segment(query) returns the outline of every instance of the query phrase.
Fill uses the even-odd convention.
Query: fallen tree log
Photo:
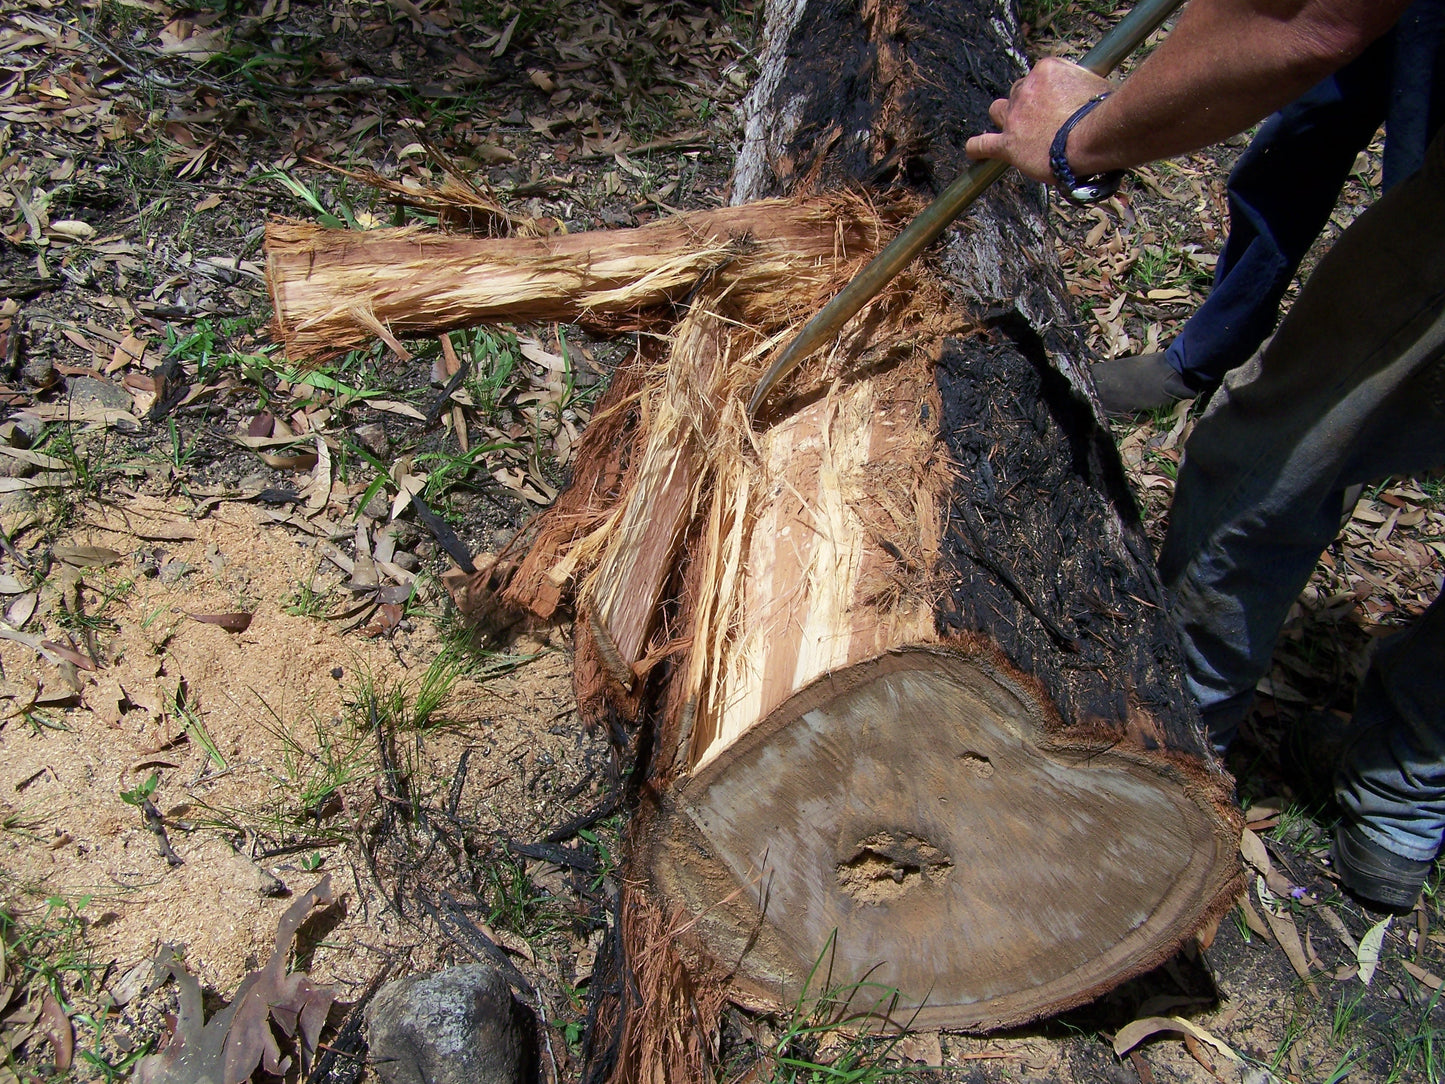
[[[830,351],[793,374],[755,427],[743,409],[753,385],[787,337],[870,257],[933,181],[962,169],[961,143],[1020,70],[1011,5],[981,0],[830,2],[776,4],[734,183],[739,199],[816,192],[674,219],[642,230],[522,242],[378,235],[380,239],[271,235],[268,261],[280,332],[299,353],[353,343],[346,335],[434,330],[486,318],[623,318],[670,332],[641,340],[580,444],[574,477],[505,586],[504,599],[543,618],[576,607],[577,693],[586,716],[636,725],[647,779],[634,825],[624,919],[638,991],[626,1017],[623,1064],[640,1079],[683,1079],[705,1058],[705,1032],[723,992],[747,1004],[792,1004],[825,959],[832,984],[876,983],[895,991],[900,1019],[977,1030],[1016,1024],[1078,1004],[1164,960],[1238,893],[1238,815],[1184,689],[1157,579],[1108,430],[1100,423],[1036,186],[1014,179],[985,200],[926,263],[912,268],[846,327]],[[868,201],[850,192],[888,181],[891,194]]]

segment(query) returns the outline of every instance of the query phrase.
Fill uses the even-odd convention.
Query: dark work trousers
[[[1359,216],[1320,263],[1271,341],[1246,364],[1230,372],[1200,419],[1186,447],[1160,566],[1185,654],[1188,684],[1217,742],[1226,741],[1268,665],[1282,624],[1324,549],[1338,533],[1343,490],[1353,485],[1445,467],[1445,140],[1443,133],[1430,144],[1423,166]],[[1347,817],[1384,848],[1411,860],[1431,860],[1445,841],[1445,605],[1439,598],[1410,628],[1380,643],[1358,696],[1348,744],[1336,780],[1336,795]]]
[[[1445,0],[1417,0],[1392,30],[1352,62],[1265,121],[1232,172],[1227,186],[1231,230],[1217,262],[1213,290],[1167,349],[1167,359],[1194,392],[1216,388],[1226,372],[1246,361],[1275,327],[1280,300],[1301,261],[1325,225],[1359,152],[1366,147],[1383,122],[1386,128],[1383,183],[1386,190],[1415,171],[1445,114],[1445,82],[1436,78],[1437,69],[1445,73],[1445,59],[1440,56],[1445,15]]]

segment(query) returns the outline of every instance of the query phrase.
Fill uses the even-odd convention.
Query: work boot
[[[1375,910],[1403,913],[1412,909],[1418,899],[1433,865],[1431,861],[1416,861],[1395,854],[1366,837],[1358,825],[1343,823],[1337,827],[1331,853],[1332,862],[1343,886],[1361,902]]]
[[[1107,414],[1118,415],[1165,407],[1183,399],[1194,398],[1198,393],[1187,385],[1182,377],[1167,360],[1165,352],[1159,352],[1099,362],[1090,366],[1101,405]]]
[[[1343,887],[1353,896],[1374,910],[1403,912],[1413,908],[1434,863],[1412,860],[1395,854],[1366,836],[1358,824],[1343,822],[1337,826],[1331,851],[1332,863]],[[1339,813],[1335,805],[1335,778],[1351,727],[1351,721],[1333,712],[1313,711],[1299,718],[1284,735],[1278,752],[1282,774],[1302,803],[1321,812]]]

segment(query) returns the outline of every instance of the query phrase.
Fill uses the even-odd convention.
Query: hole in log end
[[[973,751],[959,753],[957,758],[960,769],[980,779],[987,779],[993,776],[995,770],[992,763],[988,757]]]
[[[927,841],[910,833],[881,831],[862,839],[850,849],[851,855],[837,866],[836,874],[839,887],[860,904],[878,904],[899,899],[911,890],[926,884],[940,883],[952,865],[951,857]]]

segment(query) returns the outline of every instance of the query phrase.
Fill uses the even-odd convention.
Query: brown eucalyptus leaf
[[[51,640],[42,640],[40,644],[42,649],[65,661],[69,662],[80,669],[93,672],[98,669],[95,662],[87,656],[74,649]]]
[[[366,401],[365,405],[372,409],[384,412],[391,413],[422,421],[426,421],[426,414],[407,403],[384,399],[371,399]]]
[[[249,612],[231,612],[218,614],[203,614],[189,613],[188,616],[197,622],[219,626],[228,632],[239,633],[246,631],[252,621],[254,614]]]
[[[4,621],[13,629],[21,629],[34,614],[38,601],[39,591],[31,590],[15,599],[5,611]]]
[[[1113,1044],[1116,1055],[1121,1056],[1149,1037],[1162,1033],[1175,1033],[1189,1036],[1211,1047],[1232,1062],[1242,1065],[1243,1059],[1230,1046],[1203,1028],[1181,1017],[1170,1016],[1166,1017],[1150,1017],[1136,1020],[1122,1028],[1116,1033]]]
[[[81,545],[77,546],[58,544],[51,548],[55,559],[76,568],[105,567],[118,563],[122,558],[121,553],[106,547]]]
[[[286,1036],[299,1036],[302,1078],[308,1074],[319,1034],[335,996],[330,988],[315,984],[305,973],[286,973],[286,958],[296,932],[313,907],[328,905],[332,900],[329,875],[287,909],[279,922],[273,953],[264,967],[245,976],[230,1004],[207,1021],[203,1019],[200,987],[169,946],[163,948],[156,965],[157,980],[173,976],[179,988],[179,1011],[173,1037],[161,1051],[141,1059],[135,1069],[136,1084],[240,1084],[251,1079],[258,1067],[278,1077],[290,1069],[290,1058],[283,1058],[272,1027],[273,1022]]]
[[[312,477],[301,493],[306,514],[314,514],[323,510],[329,499],[332,481],[332,460],[329,448],[319,435],[316,439],[316,451],[312,456],[315,468]]]
[[[259,457],[269,466],[278,470],[309,470],[315,467],[318,461],[317,454],[313,451],[308,451],[297,454],[281,455],[262,452],[258,452]]]
[[[1439,991],[1445,983],[1439,976],[1407,960],[1402,960],[1401,965],[1409,974],[1431,990]]]
[[[47,994],[41,1004],[40,1019],[44,1032],[54,1051],[56,1071],[63,1072],[68,1070],[72,1064],[74,1053],[74,1031],[70,1019],[52,994]]]

